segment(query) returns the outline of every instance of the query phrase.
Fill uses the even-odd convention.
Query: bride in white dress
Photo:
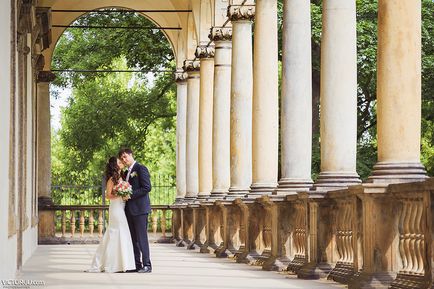
[[[122,162],[115,157],[111,157],[108,162],[106,168],[106,178],[107,182],[106,191],[106,198],[110,199],[109,214],[109,224],[99,245],[93,258],[91,266],[86,272],[123,272],[136,269],[132,241],[126,217],[124,210],[126,202],[113,191],[113,187],[117,184],[122,181],[120,173],[123,166]]]

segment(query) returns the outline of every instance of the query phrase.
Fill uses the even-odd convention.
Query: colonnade
[[[320,126],[321,171],[314,183],[311,177],[312,145],[312,78],[310,1],[285,0],[283,18],[282,77],[279,107],[278,64],[277,0],[257,0],[255,4],[230,5],[227,10],[229,25],[225,27],[211,27],[209,46],[198,47],[195,60],[189,60],[177,78],[178,98],[177,202],[173,207],[173,232],[177,245],[212,253],[219,257],[231,256],[238,261],[260,266],[267,270],[286,270],[295,272],[299,278],[329,278],[356,288],[426,288],[432,285],[431,220],[423,217],[432,214],[431,199],[434,195],[434,183],[427,176],[420,159],[421,81],[421,2],[409,0],[397,1],[378,0],[377,122],[378,134],[378,161],[367,181],[362,183],[356,171],[357,129],[357,68],[356,1],[338,0],[323,0],[321,55]],[[254,40],[252,44],[252,24],[254,20]]]
[[[252,197],[267,194],[285,194],[296,191],[313,189],[323,191],[361,183],[356,170],[357,124],[356,1],[328,0],[323,2],[323,25],[321,51],[320,139],[321,147],[321,172],[314,185],[311,179],[312,129],[312,100],[310,4],[301,0],[285,0],[284,7],[281,103],[280,105],[281,177],[278,181],[279,131],[277,10],[277,0],[258,0],[255,5],[232,5],[227,8],[231,27],[212,27],[210,34],[211,45],[198,46],[195,59],[185,61],[184,71],[189,77],[176,78],[178,86],[178,102],[177,199],[194,199]],[[379,1],[378,99],[378,162],[370,180],[387,182],[424,178],[425,172],[420,162],[421,68],[420,60],[421,49],[420,6],[409,1],[387,5]],[[412,16],[398,14],[402,5],[408,5]],[[252,47],[252,24],[255,20],[254,42]],[[410,38],[402,38],[403,33],[409,33]],[[402,20],[408,19],[408,26]]]

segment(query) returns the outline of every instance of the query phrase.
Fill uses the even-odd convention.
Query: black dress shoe
[[[148,266],[144,266],[144,267],[136,272],[141,273],[150,273],[152,272],[152,268]]]
[[[137,269],[133,269],[131,270],[127,270],[124,272],[129,273],[133,273],[139,271]]]

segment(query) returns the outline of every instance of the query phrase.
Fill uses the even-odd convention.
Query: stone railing
[[[433,242],[434,178],[419,182],[394,184],[390,185],[371,183],[326,192],[314,191],[294,193],[287,196],[273,195],[256,198],[240,198],[233,200],[204,201],[191,204],[186,203],[173,205],[173,236],[179,246],[214,254],[218,257],[230,257],[239,262],[260,266],[265,270],[293,271],[300,278],[327,278],[346,285],[350,288],[431,288],[433,281]]]
[[[53,212],[54,228],[50,231],[54,232],[54,236],[39,238],[39,244],[79,243],[98,243],[103,234],[108,223],[108,205],[49,205],[40,207],[39,208],[40,211],[49,211]],[[168,213],[172,211],[168,205],[153,205],[149,220],[149,225],[148,230],[153,233],[154,238],[160,233],[159,242],[167,242],[172,239],[166,233],[171,231],[171,217]]]

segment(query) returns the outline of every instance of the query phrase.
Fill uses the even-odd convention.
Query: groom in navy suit
[[[129,200],[126,201],[125,211],[132,239],[135,259],[136,269],[138,273],[151,273],[152,271],[147,230],[148,224],[148,216],[151,211],[151,207],[149,193],[151,189],[150,175],[148,170],[145,166],[138,163],[134,160],[132,150],[128,148],[124,148],[119,151],[118,156],[128,168],[128,172],[124,176],[126,181],[128,181],[132,187],[132,194]]]

